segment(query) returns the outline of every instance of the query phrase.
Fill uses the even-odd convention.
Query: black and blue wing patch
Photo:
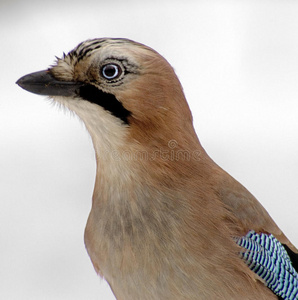
[[[250,231],[245,237],[236,238],[236,243],[245,249],[240,253],[241,257],[252,271],[254,271],[259,277],[263,279],[266,286],[272,290],[280,299],[289,300],[298,300],[298,275],[292,264],[291,260],[288,253],[285,248],[273,235],[269,235],[262,233],[259,234],[253,231]]]

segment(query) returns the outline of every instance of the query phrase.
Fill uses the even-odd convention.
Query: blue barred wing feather
[[[293,266],[289,255],[286,249],[274,236],[263,233],[259,234],[253,231],[249,231],[247,235],[236,239],[236,243],[244,249],[240,253],[241,258],[243,259],[249,268],[253,271],[263,280],[267,287],[271,289],[280,299],[289,300],[298,300],[298,276],[297,272]]]

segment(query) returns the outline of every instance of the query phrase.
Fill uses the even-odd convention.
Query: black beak
[[[101,90],[95,86],[87,83],[57,80],[51,73],[50,70],[45,70],[26,75],[22,77],[16,82],[19,86],[28,91],[37,94],[42,95],[55,96],[78,97],[82,99],[101,106],[106,110],[111,112],[115,116],[121,119],[124,123],[129,124],[127,119],[130,114],[116,98],[113,94],[106,93]]]
[[[52,76],[49,70],[45,70],[26,75],[22,77],[16,82],[19,86],[28,91],[37,94],[41,95],[56,96],[75,96],[79,94],[80,89],[84,84],[79,82],[63,81],[58,80]]]

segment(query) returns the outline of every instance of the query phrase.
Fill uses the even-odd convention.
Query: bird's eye
[[[119,65],[115,64],[106,64],[108,65],[104,65],[101,70],[102,76],[109,80],[112,80],[117,78],[121,75],[122,71],[121,67]]]

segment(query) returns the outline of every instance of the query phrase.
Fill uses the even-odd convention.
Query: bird
[[[97,167],[91,210],[87,222],[84,235],[85,246],[97,274],[107,281],[117,300],[201,299],[258,300],[267,299],[298,299],[298,251],[281,230],[258,200],[242,185],[213,161],[202,146],[193,127],[193,119],[180,82],[173,68],[164,57],[148,46],[125,38],[97,38],[84,41],[68,53],[57,59],[48,69],[23,76],[17,81],[18,85],[29,92],[50,97],[53,101],[75,113],[83,122],[93,142]]]

